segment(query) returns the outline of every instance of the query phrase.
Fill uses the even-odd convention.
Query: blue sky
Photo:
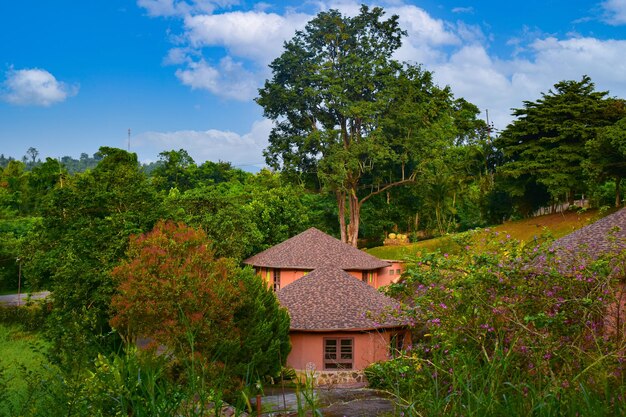
[[[271,126],[253,100],[264,79],[271,75],[266,65],[281,52],[281,45],[318,12],[333,7],[347,14],[355,14],[361,2],[351,0],[296,2],[216,0],[25,0],[0,2],[0,153],[20,158],[31,145],[39,150],[41,156],[93,154],[102,145],[127,148],[127,130],[131,128],[131,149],[144,161],[156,161],[159,151],[185,148],[197,162],[224,160],[252,171],[263,165],[262,152]],[[410,33],[396,58],[418,63],[433,71],[439,85],[450,85],[454,93],[487,110],[498,129],[510,122],[510,109],[521,106],[523,100],[534,100],[558,81],[590,75],[597,87],[619,97],[626,97],[626,0],[570,1],[563,0],[491,1],[416,1],[390,0],[367,4],[383,6],[389,14],[399,14],[402,27]]]

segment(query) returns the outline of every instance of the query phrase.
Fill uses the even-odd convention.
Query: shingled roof
[[[626,248],[625,242],[626,236],[626,207],[578,230],[571,233],[559,239],[554,242],[553,248],[557,250],[564,250],[568,252],[583,252],[593,258],[606,254],[618,248],[622,249]]]
[[[557,270],[564,274],[570,274],[576,266],[589,260],[593,260],[605,255],[609,255],[618,251],[626,250],[626,207],[616,212],[571,233],[553,242],[549,251],[555,252],[556,266]],[[529,265],[529,269],[540,273],[550,265],[544,254],[535,258]]]
[[[326,265],[332,265],[343,270],[372,270],[387,267],[389,263],[381,260],[322,232],[315,228],[311,228],[283,242],[245,260],[244,263],[260,267],[285,268],[313,270]]]
[[[343,270],[330,266],[325,266],[315,270],[278,291],[277,296],[281,305],[288,309],[291,319],[291,331],[299,331],[371,330],[372,329],[399,327],[403,325],[400,320],[384,313],[399,308],[398,302],[382,294],[372,287],[352,276]]]

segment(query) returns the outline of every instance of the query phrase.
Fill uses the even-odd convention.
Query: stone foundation
[[[354,370],[324,371],[300,371],[296,370],[297,379],[303,382],[307,378],[312,378],[314,386],[344,385],[359,384],[367,384],[367,379],[362,371]]]

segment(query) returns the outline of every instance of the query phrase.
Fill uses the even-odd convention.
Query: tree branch
[[[381,193],[393,187],[409,183],[414,183],[416,178],[417,172],[413,172],[409,178],[390,183],[375,191],[373,191],[362,199],[358,202],[361,204],[368,200],[372,197]]]

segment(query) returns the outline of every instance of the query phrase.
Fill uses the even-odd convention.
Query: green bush
[[[599,416],[626,415],[626,361],[623,329],[614,330],[606,326],[606,315],[614,308],[622,284],[612,271],[626,271],[626,251],[619,249],[599,259],[592,259],[579,253],[552,250],[548,244],[542,248],[536,241],[525,245],[493,232],[485,242],[478,242],[481,250],[474,250],[468,245],[465,251],[455,255],[444,253],[427,254],[417,259],[404,275],[404,282],[391,289],[407,303],[405,311],[407,323],[416,325],[414,344],[408,346],[407,357],[383,364],[374,364],[366,370],[371,383],[395,394],[406,415],[438,416],[443,415],[485,416],[518,415],[548,416],[565,415],[590,415]]]
[[[17,324],[22,326],[26,330],[32,331],[41,330],[50,311],[50,305],[46,303],[34,302],[19,307],[15,306],[0,306],[0,323],[5,324]]]

